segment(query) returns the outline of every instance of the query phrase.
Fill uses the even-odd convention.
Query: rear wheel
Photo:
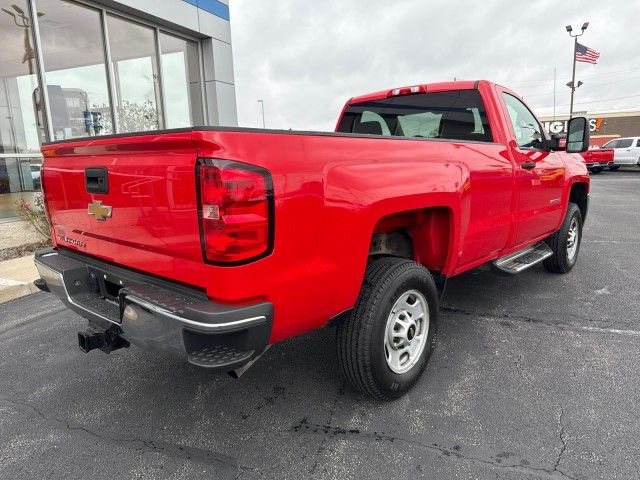
[[[603,171],[603,167],[593,167],[592,169],[591,167],[591,172],[595,174],[601,173]]]
[[[611,165],[613,166],[609,166],[609,170],[612,171],[616,171],[620,169],[620,165]]]
[[[547,239],[545,241],[553,251],[553,255],[545,260],[543,264],[547,271],[555,273],[568,273],[574,266],[577,260],[582,234],[582,218],[580,210],[576,204],[569,203],[565,217],[560,229]]]
[[[355,389],[379,399],[399,398],[414,385],[424,370],[435,345],[438,313],[438,300],[436,287],[430,272],[422,266],[409,260],[388,257],[375,260],[368,266],[358,301],[348,320],[338,326],[336,336],[339,365],[343,375]]]

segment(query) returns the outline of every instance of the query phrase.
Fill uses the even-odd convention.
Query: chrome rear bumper
[[[267,302],[252,305],[232,306],[218,304],[209,300],[203,291],[110,264],[88,256],[62,250],[46,249],[36,252],[35,263],[47,290],[59,297],[69,308],[102,329],[110,329],[130,343],[146,349],[164,352],[183,358],[196,366],[227,371],[239,368],[266,349],[272,325],[273,305]]]

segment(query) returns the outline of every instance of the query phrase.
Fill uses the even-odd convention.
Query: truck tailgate
[[[170,271],[172,260],[202,261],[196,194],[196,164],[197,152],[191,137],[191,130],[154,135],[126,136],[43,145],[44,163],[43,182],[55,240],[59,246],[76,250],[108,260],[117,258],[119,263],[139,266],[135,251],[143,258],[153,258],[154,262],[167,263],[147,269],[151,272]]]
[[[601,163],[612,162],[614,158],[614,153],[613,149],[595,149],[591,150],[588,150],[585,152],[580,153],[584,159],[586,164]]]

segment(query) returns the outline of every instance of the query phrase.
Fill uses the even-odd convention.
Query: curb
[[[0,304],[34,293],[41,291],[32,283],[28,283],[24,282],[18,285],[6,286],[2,284],[2,280],[0,280]]]
[[[0,262],[0,304],[27,295],[40,291],[32,282],[40,277],[33,261],[33,254],[26,256]]]

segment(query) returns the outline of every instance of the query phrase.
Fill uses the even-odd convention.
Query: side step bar
[[[553,251],[546,243],[542,241],[513,253],[497,259],[491,263],[491,267],[494,272],[499,273],[513,275],[521,272],[541,262],[547,258],[553,255]]]

